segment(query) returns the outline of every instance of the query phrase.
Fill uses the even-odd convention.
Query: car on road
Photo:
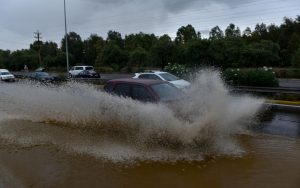
[[[0,77],[1,81],[10,81],[14,82],[15,80],[15,76],[6,69],[0,69]]]
[[[37,71],[33,73],[28,77],[32,80],[43,82],[52,82],[56,80],[56,78],[48,73],[47,72]]]
[[[183,92],[172,84],[168,82],[160,80],[142,79],[126,78],[119,79],[109,80],[104,86],[104,90],[109,93],[124,97],[127,97],[144,102],[151,102],[155,103],[160,102],[168,102],[179,99],[183,94]]]
[[[179,78],[176,76],[170,73],[161,71],[146,71],[148,72],[135,73],[135,76],[132,78],[148,79],[161,80],[169,82],[176,86],[176,87],[180,89],[184,89],[190,86],[191,85],[190,82],[187,81],[183,79]]]
[[[91,71],[94,70],[93,66],[73,66],[69,71],[69,77],[74,77],[76,76],[81,72],[85,70]]]
[[[101,78],[100,73],[97,72],[93,70],[84,70],[78,73],[79,74],[72,76],[75,78]]]

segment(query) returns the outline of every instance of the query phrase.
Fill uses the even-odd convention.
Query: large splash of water
[[[31,145],[45,143],[55,145],[63,149],[77,153],[83,153],[112,160],[134,158],[142,160],[165,159],[169,160],[188,159],[200,159],[203,153],[214,154],[233,154],[241,151],[232,136],[243,130],[245,124],[253,118],[262,104],[263,100],[247,96],[231,96],[217,71],[206,70],[200,72],[194,77],[192,86],[183,98],[170,104],[159,104],[143,103],[129,99],[113,96],[103,92],[91,85],[75,83],[70,83],[60,86],[45,86],[27,83],[7,84],[0,84],[0,138],[13,143]]]

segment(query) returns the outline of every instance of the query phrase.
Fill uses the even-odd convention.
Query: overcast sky
[[[175,38],[177,29],[188,24],[192,24],[196,30],[201,32],[203,36],[208,36],[209,30],[218,24],[224,30],[230,22],[238,26],[243,31],[247,26],[254,28],[255,24],[263,22],[267,24],[274,23],[277,25],[281,24],[284,16],[291,18],[296,18],[300,13],[300,0],[147,0],[66,0],[67,8],[67,15],[68,31],[75,31],[85,40],[92,32],[106,38],[108,30],[114,30],[120,32],[123,38],[127,34],[142,32],[147,33],[153,33],[159,36],[163,34],[168,34]],[[28,48],[30,43],[34,42],[34,33],[37,29],[42,33],[42,41],[53,41],[59,44],[64,34],[64,23],[63,0],[0,0],[0,49],[8,49],[12,50]]]

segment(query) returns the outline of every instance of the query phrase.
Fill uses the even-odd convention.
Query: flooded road
[[[22,147],[15,145],[7,145],[1,142],[0,152],[1,180],[0,187],[295,187],[299,187],[300,183],[300,140],[286,137],[260,134],[254,135],[241,135],[238,139],[245,152],[239,155],[223,156],[205,156],[203,160],[195,161],[189,161],[163,162],[150,160],[129,162],[114,162],[85,155],[80,155],[63,151],[54,146],[48,145],[39,145],[27,147]]]
[[[271,111],[258,120],[257,115],[264,101],[250,96],[231,96],[217,74],[213,72],[208,72],[195,80],[193,87],[186,93],[187,97],[171,105],[155,104],[146,104],[135,101],[106,94],[99,91],[92,86],[81,84],[70,84],[58,87],[35,85],[28,83],[6,84],[0,85],[0,187],[187,187],[300,187],[300,160],[299,115],[295,113],[288,113],[280,111]]]

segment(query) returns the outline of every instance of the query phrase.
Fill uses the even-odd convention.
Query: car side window
[[[132,97],[134,99],[146,102],[152,101],[152,98],[149,92],[145,87],[137,85],[133,85],[132,88],[131,98]]]
[[[139,78],[144,79],[149,79],[149,74],[141,74],[139,77]]]
[[[77,67],[74,69],[79,70],[83,70],[83,67]]]
[[[150,74],[149,77],[149,79],[160,80],[161,80],[158,76],[154,74]]]
[[[125,97],[129,97],[130,95],[130,85],[128,84],[117,84],[113,90],[113,93],[117,95]]]

